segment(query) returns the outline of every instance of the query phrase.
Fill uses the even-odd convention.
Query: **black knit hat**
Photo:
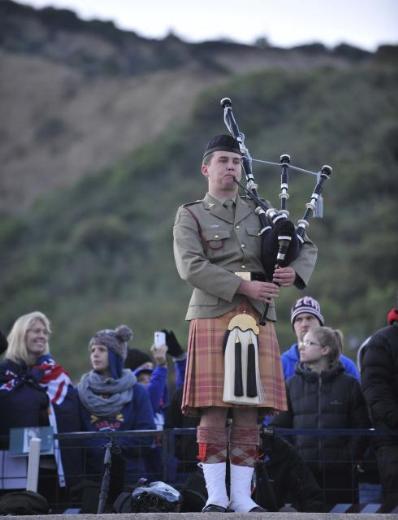
[[[145,363],[153,361],[150,355],[143,351],[139,349],[135,348],[129,348],[127,352],[127,357],[125,363],[125,367],[130,369],[134,371],[135,369],[139,367]]]
[[[230,135],[225,134],[221,134],[214,137],[209,141],[204,152],[203,159],[213,152],[218,151],[226,151],[236,153],[241,155],[241,153],[238,141]]]

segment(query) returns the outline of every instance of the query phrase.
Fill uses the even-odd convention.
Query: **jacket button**
[[[219,235],[214,235],[214,238],[217,239],[219,238]]]
[[[244,249],[246,247],[245,244],[241,244],[241,248]]]
[[[236,229],[240,229],[240,226],[238,225],[235,226]]]

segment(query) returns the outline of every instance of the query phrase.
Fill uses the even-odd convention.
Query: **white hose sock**
[[[251,499],[252,480],[254,469],[253,467],[231,464],[230,467],[231,471],[230,508],[237,512],[249,512],[252,508],[259,506]]]
[[[206,506],[210,504],[217,505],[226,508],[228,507],[229,499],[226,490],[225,477],[226,479],[226,462],[221,463],[214,463],[210,464],[202,463],[200,465],[203,470],[208,495],[208,499],[206,503]]]

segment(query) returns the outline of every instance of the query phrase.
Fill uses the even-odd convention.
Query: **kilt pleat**
[[[182,409],[183,413],[189,415],[197,415],[203,407],[234,407],[249,406],[226,403],[222,401],[224,384],[224,361],[223,344],[225,332],[231,319],[238,313],[245,312],[253,316],[258,323],[259,315],[248,303],[244,303],[234,310],[216,318],[208,318],[194,319],[190,322],[189,331],[186,371],[183,394]],[[249,405],[263,409],[261,413],[272,413],[276,411],[283,411],[287,409],[285,385],[280,358],[279,346],[273,322],[267,322],[266,326],[259,326],[260,331],[258,340],[259,346],[259,366],[262,389],[263,401],[256,405]]]

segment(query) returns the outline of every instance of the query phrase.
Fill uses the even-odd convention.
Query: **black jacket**
[[[297,366],[295,375],[287,381],[288,411],[277,415],[271,424],[274,426],[292,428],[317,429],[350,428],[366,428],[370,426],[366,406],[359,383],[356,379],[345,373],[343,365],[339,362],[333,369],[318,374],[306,368],[301,364]],[[350,437],[332,436],[297,435],[294,441],[301,455],[309,464],[312,469],[319,471],[325,462],[330,470],[333,466],[335,471],[344,471],[342,462],[349,462],[360,457],[365,448],[366,439],[359,442],[355,441]]]
[[[380,329],[370,338],[365,347],[365,351],[363,355],[361,378],[362,389],[368,406],[371,419],[375,428],[398,433],[398,324]],[[398,435],[381,438],[378,441],[379,444],[398,444]]]
[[[7,437],[11,428],[17,428],[49,425],[49,397],[45,388],[40,385],[38,381],[39,376],[22,362],[17,363],[6,358],[0,365],[0,433],[3,449],[7,449],[8,441]],[[76,389],[69,385],[66,395],[61,404],[53,404],[54,411],[57,421],[58,433],[68,433],[82,430],[79,415],[79,408]],[[80,479],[83,471],[81,463],[81,450],[77,445],[76,441],[69,439],[60,439],[62,461],[68,486]]]
[[[175,436],[175,454],[177,458],[182,464],[183,471],[195,471],[198,462],[197,458],[198,450],[198,445],[196,439],[196,434],[181,434]],[[166,411],[165,429],[182,428],[196,428],[199,423],[199,418],[183,415],[181,409],[183,392],[183,388],[179,388],[175,392]]]
[[[282,438],[264,429],[261,436],[261,456],[256,468],[256,490],[255,501],[269,511],[277,511],[289,502],[297,511],[310,512],[325,512],[325,506],[321,489],[311,472],[295,448]]]
[[[19,428],[29,426],[49,426],[48,413],[49,400],[45,389],[40,386],[24,364],[19,364],[7,359],[0,364],[0,435],[8,436],[10,428]],[[16,376],[17,384],[12,383],[10,374]]]

